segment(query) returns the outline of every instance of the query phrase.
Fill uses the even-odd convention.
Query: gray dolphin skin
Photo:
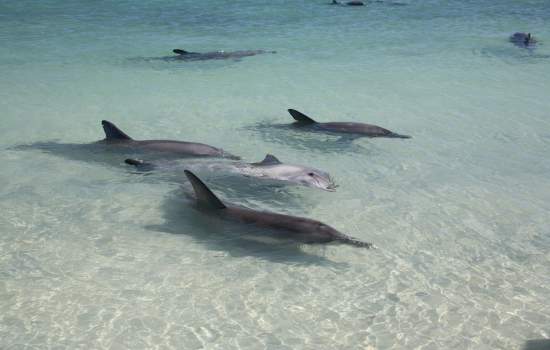
[[[239,172],[245,175],[260,178],[264,178],[278,180],[298,184],[309,187],[319,188],[328,191],[335,191],[336,186],[328,173],[314,168],[299,165],[287,164],[283,163],[273,155],[267,154],[265,158],[260,162],[254,163],[246,163],[238,166]]]
[[[398,134],[378,126],[363,123],[351,122],[335,122],[319,123],[299,111],[292,109],[287,110],[296,121],[292,125],[298,128],[310,131],[352,135],[356,137],[375,137],[398,138],[402,138],[406,139],[411,138],[411,136]]]
[[[515,45],[519,47],[526,48],[530,48],[534,47],[537,42],[537,40],[529,33],[517,32],[510,36],[509,41]]]
[[[115,125],[107,120],[103,120],[102,125],[106,136],[105,139],[99,142],[115,147],[133,149],[131,150],[147,151],[183,157],[217,157],[235,159],[241,159],[223,150],[201,143],[167,140],[134,140],[122,131]]]
[[[253,56],[266,53],[276,53],[276,51],[254,50],[231,51],[227,52],[226,51],[204,52],[206,53],[191,52],[181,49],[174,49],[173,52],[178,56],[171,56],[172,59],[188,61],[218,60],[223,59],[239,59],[244,57]]]
[[[273,155],[269,154],[260,162],[255,163],[233,162],[214,162],[212,161],[196,163],[186,162],[182,163],[155,161],[151,162],[135,159],[126,159],[125,162],[136,167],[140,171],[145,172],[159,170],[166,170],[178,172],[183,167],[189,169],[199,169],[214,172],[225,172],[257,178],[263,180],[274,180],[292,184],[321,189],[327,191],[334,191],[337,187],[328,173],[314,168],[299,165],[287,164],[283,163]]]
[[[198,206],[200,210],[216,215],[222,219],[256,226],[273,230],[275,234],[274,238],[282,240],[290,240],[296,242],[307,244],[337,243],[353,245],[357,247],[372,248],[371,243],[361,241],[346,235],[327,225],[318,221],[306,218],[268,212],[253,210],[248,208],[226,205],[196,176],[191,172],[185,169],[185,173],[193,188],[195,193]]]

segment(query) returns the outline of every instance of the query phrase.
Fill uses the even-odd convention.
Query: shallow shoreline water
[[[550,338],[550,229],[550,123],[547,93],[550,76],[550,30],[545,22],[550,6],[546,1],[406,1],[406,7],[374,2],[363,8],[332,7],[320,1],[177,1],[70,2],[4,1],[0,6],[0,165],[0,349],[82,348],[177,349],[518,349],[529,339]],[[39,149],[21,150],[16,146],[47,142],[86,144],[103,138],[100,120],[110,119],[135,139],[175,139],[205,142],[255,162],[270,152],[288,163],[308,165],[330,172],[339,186],[334,194],[298,186],[269,189],[224,182],[224,178],[203,174],[224,200],[254,208],[316,218],[348,234],[376,244],[376,250],[362,250],[344,246],[292,247],[252,243],[239,238],[248,228],[228,228],[193,211],[185,186],[158,176],[138,175],[121,160],[74,152],[45,152]],[[339,143],[336,137],[288,132],[270,126],[292,122],[286,108],[295,108],[320,121],[355,121],[371,123],[414,137],[410,140],[361,139],[349,144]],[[246,57],[239,61],[169,62],[145,60],[168,55],[177,47],[194,51],[276,49],[277,54]],[[508,36],[517,31],[531,31],[542,43],[533,51],[522,50],[507,42]]]

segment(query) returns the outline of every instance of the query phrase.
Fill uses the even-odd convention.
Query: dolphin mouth
[[[331,192],[335,192],[337,187],[339,187],[338,185],[333,182],[330,182],[324,189],[327,191]]]

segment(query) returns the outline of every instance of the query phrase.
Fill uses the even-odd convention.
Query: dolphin
[[[287,110],[296,121],[292,125],[298,128],[310,131],[352,135],[356,137],[377,137],[400,138],[411,138],[411,136],[397,134],[391,131],[378,126],[363,123],[349,122],[337,122],[319,123],[299,111],[292,109]]]
[[[534,47],[537,42],[537,40],[529,33],[515,32],[517,33],[515,33],[509,37],[509,41],[515,45],[522,48],[530,48]]]
[[[366,4],[362,1],[356,0],[353,0],[345,2],[339,2],[336,0],[332,0],[331,5],[351,6],[363,6]]]
[[[305,244],[337,243],[353,245],[358,247],[371,248],[373,243],[364,242],[352,237],[339,232],[330,226],[318,221],[306,218],[263,211],[252,210],[248,208],[224,204],[198,177],[188,170],[184,171],[194,190],[199,210],[215,215],[224,220],[232,221],[270,229],[273,233],[272,238],[293,241]]]
[[[156,153],[167,154],[184,157],[217,157],[235,159],[240,159],[240,157],[235,156],[221,149],[200,143],[168,140],[134,140],[121,130],[114,124],[106,120],[102,120],[102,125],[106,136],[105,139],[99,142],[107,145],[111,147],[116,147],[120,149],[129,149],[139,151],[147,151]]]
[[[245,175],[262,178],[266,178],[284,181],[311,187],[319,188],[328,191],[335,191],[336,186],[328,173],[314,168],[297,165],[283,163],[273,155],[267,154],[261,162],[253,163],[248,163],[240,167],[240,172]]]
[[[174,49],[173,52],[178,55],[176,56],[167,57],[170,59],[189,61],[216,60],[219,59],[239,59],[244,57],[267,53],[276,53],[276,51],[254,50],[231,51],[227,52],[226,51],[204,52],[206,53],[191,52],[181,49]]]
[[[158,161],[154,162],[148,162],[137,159],[126,159],[125,163],[135,166],[138,170],[146,172],[150,171],[167,169],[176,171],[182,167],[196,169],[206,170],[214,172],[227,172],[265,180],[273,180],[293,184],[322,189],[328,191],[335,191],[337,185],[335,185],[329,174],[321,170],[304,166],[283,163],[273,155],[267,154],[261,162],[252,163],[236,162],[198,162],[192,163],[187,161],[182,164],[180,163]]]

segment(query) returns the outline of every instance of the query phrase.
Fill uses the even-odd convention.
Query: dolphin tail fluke
[[[222,209],[227,208],[218,197],[201,181],[198,177],[188,170],[184,170],[186,176],[191,183],[196,195],[196,198],[199,205],[213,209]]]
[[[132,138],[130,137],[122,131],[114,124],[106,120],[102,120],[102,125],[106,136],[106,140],[132,140]]]
[[[291,115],[298,123],[303,124],[313,124],[317,122],[304,114],[296,110],[292,109],[288,109],[288,111]]]
[[[155,169],[155,168],[154,164],[146,162],[142,160],[129,158],[125,160],[125,163],[131,165],[135,166],[138,170],[145,171],[150,171]]]

